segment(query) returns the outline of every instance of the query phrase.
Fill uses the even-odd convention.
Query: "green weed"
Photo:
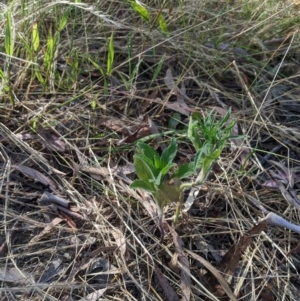
[[[161,222],[162,220],[164,206],[172,202],[177,202],[178,204],[174,222],[177,222],[183,198],[183,191],[194,186],[203,184],[214,164],[218,159],[228,140],[232,138],[231,133],[236,121],[234,120],[229,121],[230,115],[230,109],[224,117],[217,121],[216,114],[212,111],[208,113],[203,119],[200,113],[193,113],[189,121],[188,129],[186,135],[193,145],[196,153],[193,161],[178,166],[174,161],[178,148],[177,140],[173,137],[168,147],[164,150],[160,156],[155,149],[148,144],[138,141],[136,153],[134,156],[134,164],[136,171],[137,179],[131,184],[131,188],[136,189],[142,189],[152,194],[156,202]],[[185,179],[200,171],[200,175],[195,182],[190,180],[187,182],[180,182]]]

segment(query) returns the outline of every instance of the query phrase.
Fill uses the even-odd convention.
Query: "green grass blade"
[[[149,21],[150,19],[150,14],[146,8],[135,1],[130,1],[131,6],[135,12],[141,16],[144,20]]]
[[[167,24],[163,15],[160,13],[158,16],[158,23],[161,31],[165,34],[166,34],[167,37],[169,37],[169,32]]]
[[[161,70],[163,63],[165,59],[165,54],[164,54],[157,65],[155,69],[151,80],[150,87],[151,87],[153,83],[157,78]]]
[[[11,15],[10,11],[8,11],[6,15],[6,21],[5,38],[5,48],[6,54],[10,55],[11,57],[13,54],[13,31]]]
[[[107,63],[107,74],[110,75],[111,75],[112,68],[114,60],[114,36],[113,32],[112,32],[109,42],[108,52]]]
[[[53,60],[54,54],[54,41],[51,29],[48,35],[47,41],[47,45],[46,52],[44,58],[44,66],[47,72],[48,71],[49,71]]]
[[[61,32],[65,27],[69,18],[70,10],[71,12],[70,8],[66,10],[61,19],[58,26],[58,31]]]
[[[38,26],[37,22],[34,22],[32,28],[32,46],[34,51],[38,51],[40,44],[40,40],[39,35]]]

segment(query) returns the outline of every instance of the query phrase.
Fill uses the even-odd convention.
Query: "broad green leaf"
[[[158,18],[159,28],[160,26],[161,31],[167,35],[168,37],[169,35],[169,33],[167,24],[164,17],[161,13],[159,13]]]
[[[32,46],[34,51],[37,51],[39,49],[40,43],[39,35],[38,26],[37,22],[34,22],[32,28]]]
[[[145,143],[141,142],[138,142],[137,144],[138,152],[142,154],[150,160],[155,168],[158,169],[160,168],[160,162],[159,155],[156,150],[149,145]]]
[[[164,177],[161,171],[160,171],[157,177],[153,182],[155,186],[156,187],[160,187],[164,179]]]
[[[114,60],[114,33],[112,32],[110,37],[108,49],[107,66],[107,74],[110,75],[111,73]]]
[[[189,162],[191,163],[186,163],[181,165],[172,175],[172,178],[178,177],[178,178],[182,179],[186,178],[190,176],[194,173],[194,162]]]
[[[181,120],[181,116],[180,114],[176,112],[176,113],[173,114],[169,119],[168,124],[168,128],[170,129],[174,129],[174,131]]]
[[[149,192],[151,193],[155,192],[154,186],[153,184],[146,181],[140,180],[141,179],[137,179],[131,183],[130,188],[135,189],[144,189],[144,190]]]
[[[139,153],[135,154],[135,156],[139,157],[139,159],[143,160],[150,168],[157,171],[157,173],[159,172],[155,167],[153,164],[152,160],[150,159],[152,158],[149,158],[142,154],[137,154]]]
[[[146,8],[135,1],[133,0],[134,1],[129,1],[131,5],[131,6],[135,12],[137,12],[141,17],[147,21],[151,20],[150,19],[150,15],[147,9]]]
[[[12,25],[11,12],[9,11],[7,11],[6,17],[6,21],[5,38],[5,48],[6,54],[12,56],[13,54],[13,29]]]
[[[171,163],[173,162],[170,163],[163,168],[162,169],[161,171],[162,175],[166,175],[169,170],[177,165],[176,163]]]
[[[155,181],[159,173],[158,171],[154,169],[154,167],[149,164],[150,163],[146,161],[144,157],[136,154],[135,156],[134,154],[134,166],[136,170],[136,173],[139,179],[146,181],[151,181],[149,180]]]
[[[171,184],[167,181],[164,182],[161,186],[159,190],[153,194],[154,197],[158,206],[162,209],[166,205],[172,202],[177,202],[181,201],[182,197],[182,193],[180,189],[180,181],[177,177],[173,179],[174,183],[172,184]]]
[[[163,168],[169,164],[173,161],[176,155],[177,151],[177,142],[175,138],[172,138],[172,139],[169,145],[163,152],[160,160],[161,164],[162,169]]]

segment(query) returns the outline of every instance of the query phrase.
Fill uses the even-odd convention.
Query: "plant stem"
[[[182,205],[182,201],[179,201],[177,205],[177,206],[174,219],[173,224],[175,225],[177,223],[181,210]]]
[[[175,214],[174,221],[173,220],[174,226],[177,222],[181,211],[183,200],[183,191],[188,188],[191,188],[196,186],[200,186],[203,184],[207,177],[212,167],[214,162],[213,161],[210,165],[210,166],[206,172],[205,172],[204,168],[202,168],[195,182],[189,183],[186,182],[181,184],[180,187],[181,194],[180,198],[180,202],[178,202],[178,203]]]

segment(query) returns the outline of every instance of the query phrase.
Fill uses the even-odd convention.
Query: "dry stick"
[[[247,198],[259,209],[263,211],[266,215],[267,216],[263,218],[259,221],[267,220],[266,221],[268,225],[283,227],[291,230],[296,232],[296,233],[300,234],[300,226],[294,224],[287,221],[283,218],[276,214],[277,213],[270,212],[261,205],[256,199],[249,195],[247,195]]]
[[[274,213],[270,212],[265,218],[261,219],[261,221],[266,220],[267,224],[270,225],[275,226],[284,227],[297,233],[300,234],[300,226],[294,224],[287,221],[283,218]]]
[[[45,191],[41,197],[39,201],[40,205],[48,205],[53,204],[53,203],[61,206],[69,209],[70,203],[71,202],[58,196],[52,194],[46,191]]]

